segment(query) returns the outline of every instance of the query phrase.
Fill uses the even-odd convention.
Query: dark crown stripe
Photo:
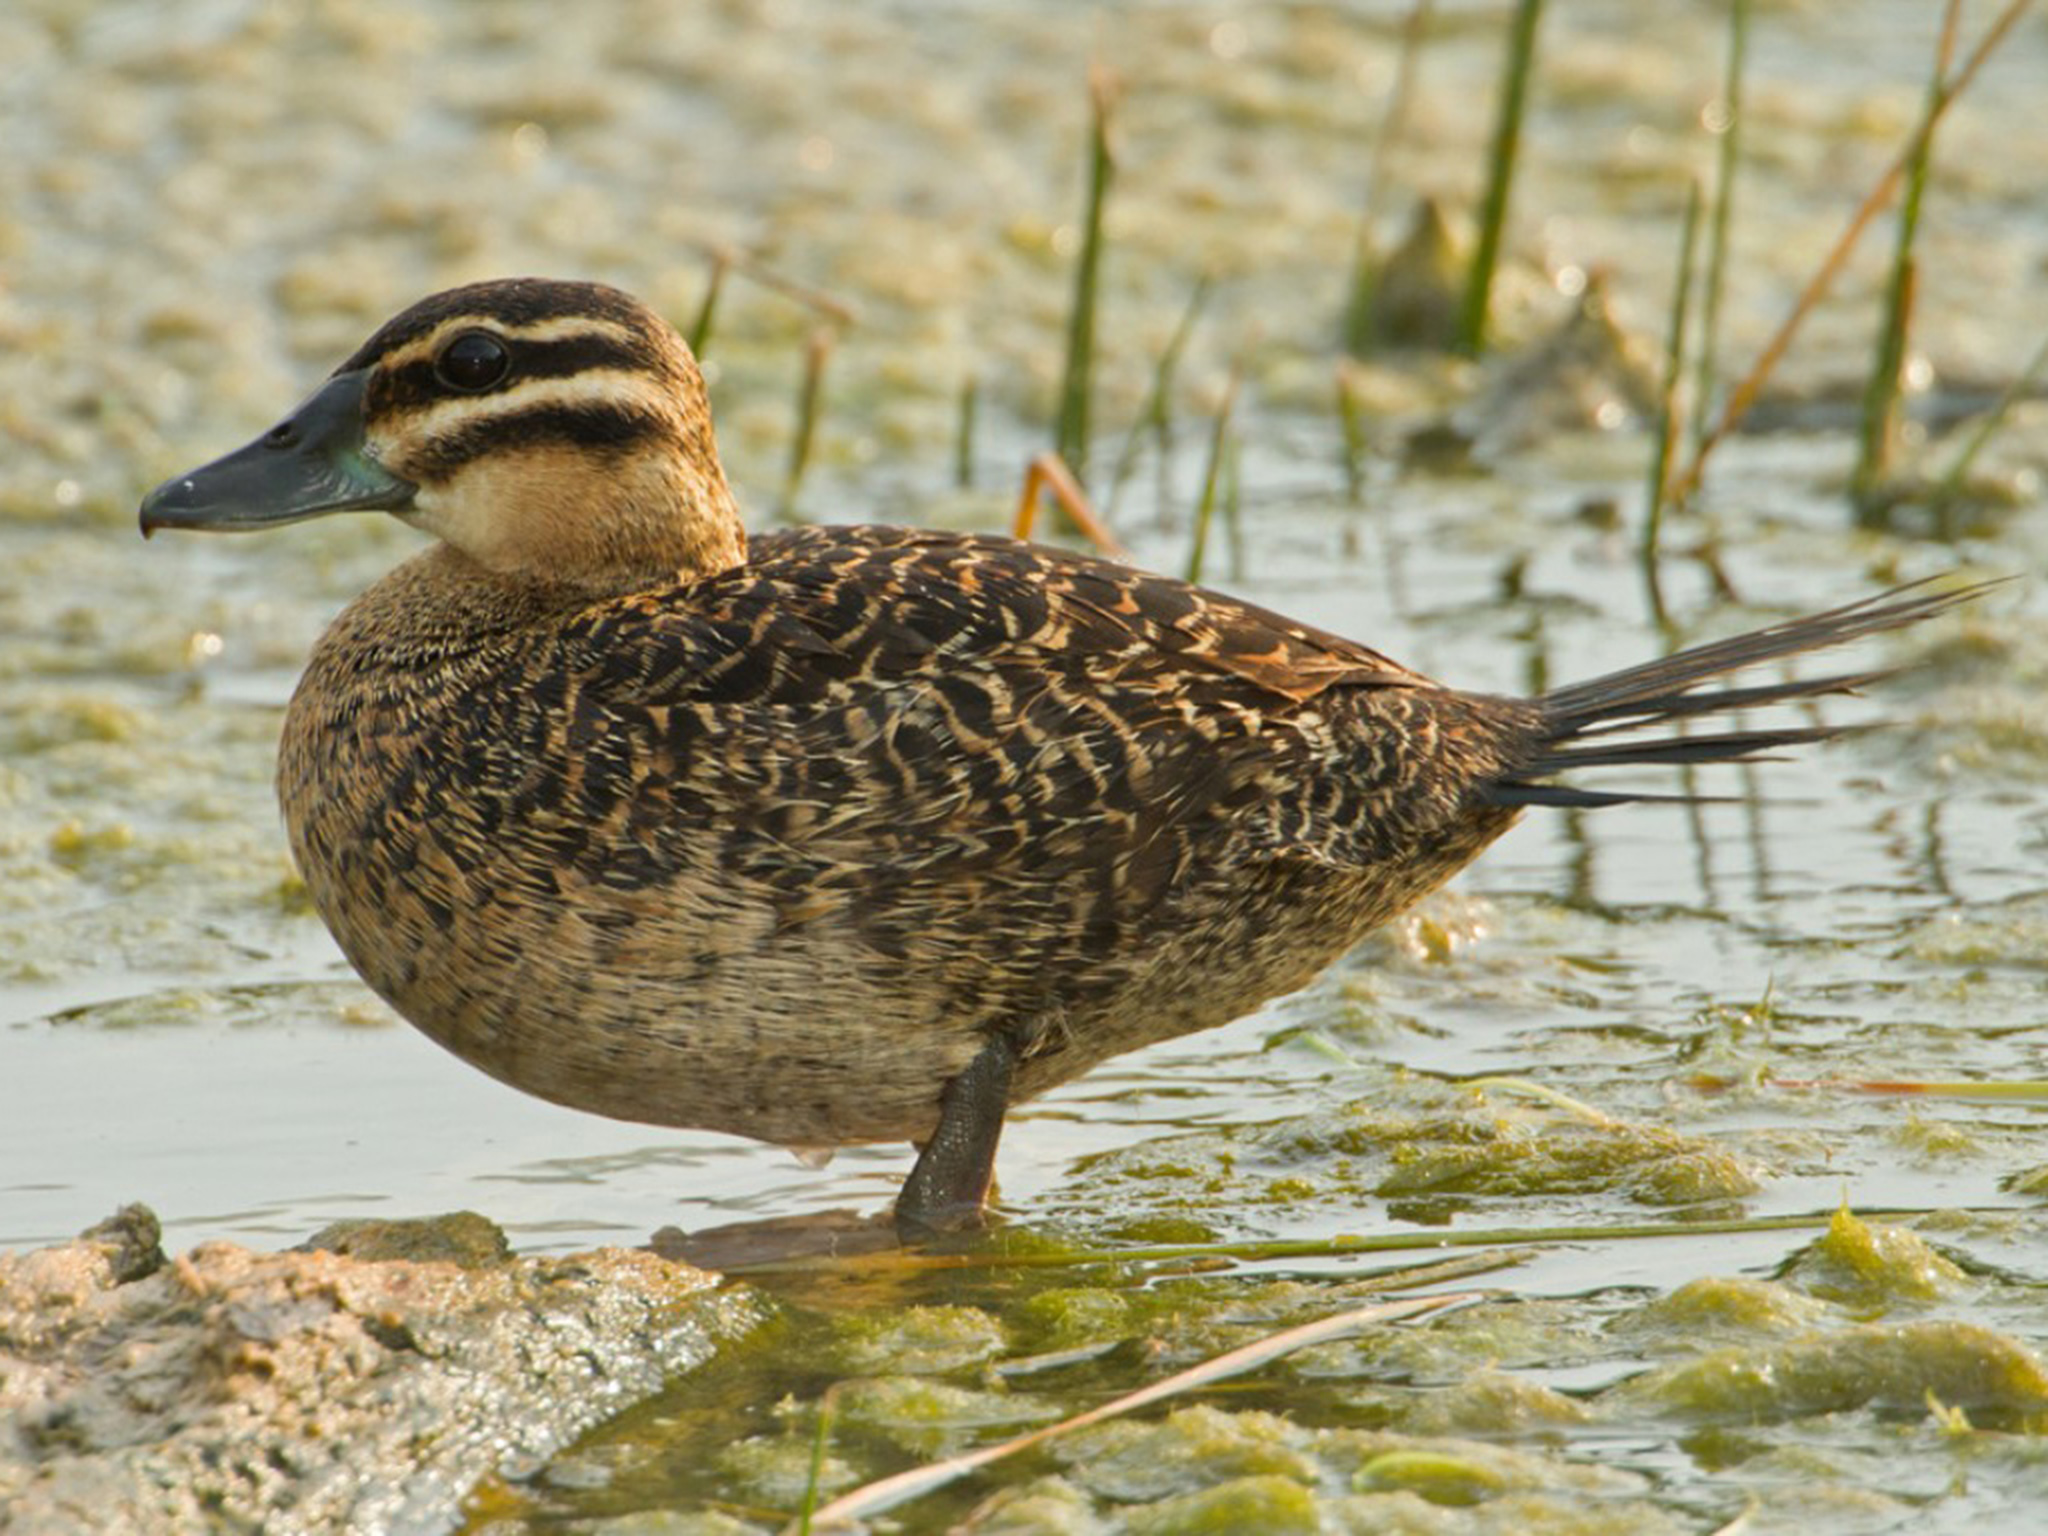
[[[481,324],[495,322],[515,330],[547,320],[581,316],[633,330],[646,325],[648,311],[623,292],[598,284],[542,279],[515,279],[483,282],[446,291],[422,300],[383,325],[337,371],[345,372],[367,367],[457,318],[474,318]]]
[[[408,476],[427,481],[445,480],[465,466],[485,456],[551,443],[606,454],[622,453],[655,437],[674,434],[674,424],[667,415],[621,402],[601,401],[585,403],[542,403],[466,421],[454,429],[423,442],[407,454],[403,470]]]

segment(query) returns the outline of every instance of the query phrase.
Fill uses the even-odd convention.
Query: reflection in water
[[[1684,765],[1680,772],[1681,793],[1689,797],[1683,808],[1694,857],[1694,866],[1699,886],[1702,906],[1709,910],[1718,909],[1719,904],[1714,882],[1712,844],[1707,828],[1706,807],[1695,798],[1703,794],[1700,771],[1692,765]],[[1738,718],[1733,728],[1742,728],[1742,721]]]
[[[903,1250],[903,1239],[888,1211],[862,1213],[842,1207],[829,1210],[725,1224],[688,1231],[670,1225],[654,1232],[646,1246],[660,1256],[721,1273],[799,1260],[823,1258],[842,1259]]]
[[[1956,894],[1949,878],[1943,849],[1942,826],[1943,801],[1939,798],[1930,798],[1922,809],[1918,867],[1928,888],[1946,898],[1953,899]]]

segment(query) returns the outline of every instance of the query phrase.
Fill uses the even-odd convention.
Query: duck
[[[892,1210],[898,1228],[920,1234],[983,1223],[1006,1111],[1114,1056],[1229,1021],[1294,990],[1466,866],[1530,807],[1596,808],[1670,796],[1560,781],[1585,769],[1748,760],[1835,734],[1820,723],[1692,730],[1697,719],[1859,689],[1881,671],[1714,687],[1727,673],[1919,623],[1976,593],[1903,588],[1525,698],[1455,690],[1359,643],[1221,593],[1104,558],[990,534],[848,523],[748,535],[720,463],[703,374],[671,324],[626,292],[593,282],[515,277],[437,292],[387,321],[281,422],[244,447],[155,488],[141,504],[141,530],[251,531],[342,513],[395,517],[432,541],[349,603],[316,644],[284,715],[276,779],[289,845],[317,910],[359,976],[409,1022],[463,1060],[531,1095],[605,1116],[812,1148],[901,1140],[919,1149]]]

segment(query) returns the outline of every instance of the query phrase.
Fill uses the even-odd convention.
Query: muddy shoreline
[[[764,1303],[685,1265],[618,1248],[542,1259],[514,1258],[497,1229],[473,1214],[330,1231],[301,1251],[265,1253],[218,1241],[166,1258],[153,1212],[133,1204],[70,1244],[0,1256],[0,1525],[12,1536],[64,1536],[85,1529],[114,1536],[190,1531],[427,1533],[453,1529],[480,1480],[526,1477],[580,1435],[650,1395],[762,1321]]]

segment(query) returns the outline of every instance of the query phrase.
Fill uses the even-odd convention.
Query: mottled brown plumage
[[[905,1197],[905,1215],[936,1222],[979,1204],[1003,1109],[1129,1049],[1224,1022],[1292,988],[1465,865],[1527,805],[1636,799],[1542,782],[1574,765],[1735,759],[1825,733],[1802,727],[1646,741],[1605,737],[1620,728],[1843,688],[1865,677],[1694,693],[1728,669],[1916,621],[1954,599],[1921,594],[1835,611],[1528,701],[1448,690],[1364,647],[1185,583],[1006,539],[878,527],[822,527],[746,540],[718,465],[701,378],[675,333],[629,297],[594,285],[523,280],[476,285],[430,298],[382,328],[300,411],[255,445],[152,493],[144,526],[258,526],[344,507],[387,510],[439,538],[352,603],[319,643],[287,714],[278,777],[291,843],[319,910],[361,975],[406,1017],[457,1054],[529,1093],[613,1116],[807,1145],[936,1136]]]

